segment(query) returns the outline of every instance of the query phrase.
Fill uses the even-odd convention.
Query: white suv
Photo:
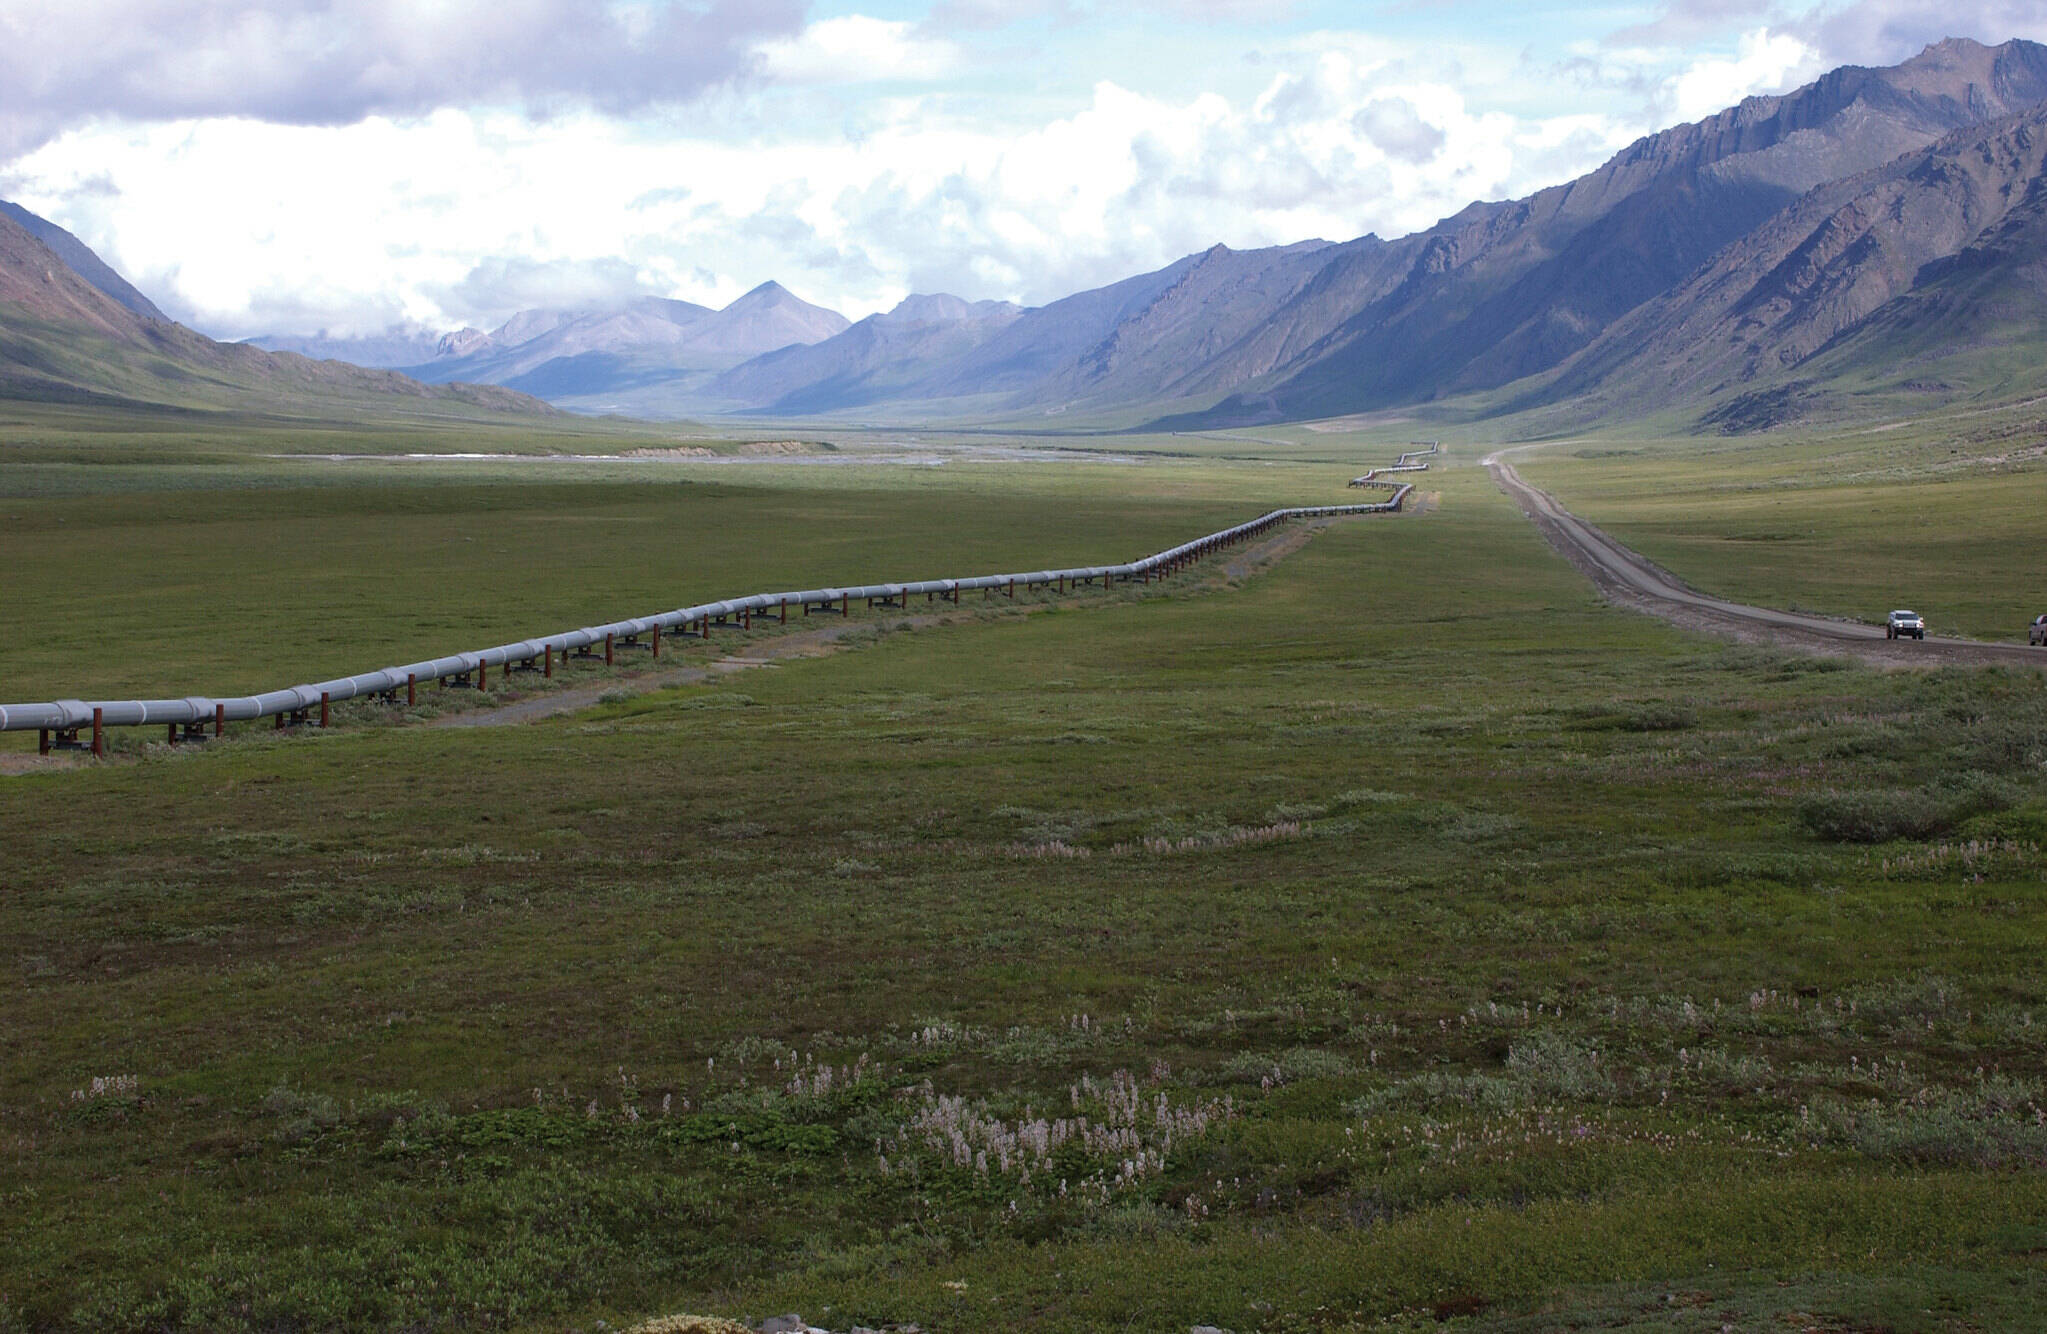
[[[1918,640],[1923,640],[1925,636],[1925,622],[1916,612],[1908,610],[1894,610],[1889,613],[1886,625],[1887,638],[1896,639],[1908,636]]]

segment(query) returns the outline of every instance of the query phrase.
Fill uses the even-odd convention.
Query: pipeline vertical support
[[[786,599],[782,599],[779,603],[780,622],[784,624],[787,624],[787,609],[788,603]]]
[[[226,706],[216,702],[214,718],[214,736],[219,739],[224,733],[225,712]]]
[[[167,745],[177,745],[177,725],[174,723],[167,723]]]
[[[486,692],[488,687],[488,666],[486,662],[479,661],[477,667],[476,686],[477,692]]]
[[[554,673],[554,656],[552,644],[544,645],[544,679],[551,679]]]
[[[104,757],[105,747],[103,724],[103,709],[99,707],[94,707],[92,717],[93,733],[92,752],[95,757]]]
[[[321,697],[320,727],[324,729],[328,728],[330,723],[329,708],[330,697],[328,692],[322,691]]]
[[[751,617],[752,607],[747,607],[742,609],[742,628],[749,631],[751,627]]]
[[[416,693],[417,679],[416,674],[408,673],[407,678],[407,703],[408,707],[416,706]]]
[[[276,722],[275,725],[275,730],[281,731],[285,729],[286,723],[286,717],[285,712],[281,711],[275,715]]]
[[[616,636],[608,631],[605,637],[605,661],[607,666],[614,665],[614,641]]]
[[[51,752],[50,730],[46,728],[41,728],[38,733],[38,754],[46,756]]]
[[[843,595],[841,601],[841,613],[842,617],[849,616],[850,610],[850,595]]]
[[[658,660],[660,655],[661,639],[661,626],[657,623],[652,630],[651,650],[653,659]]]

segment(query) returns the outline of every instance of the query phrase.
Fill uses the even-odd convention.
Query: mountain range
[[[608,310],[529,310],[487,333],[399,332],[381,349],[418,381],[473,380],[520,390],[572,409],[649,415],[856,415],[866,420],[1028,422],[1191,429],[1419,408],[1468,415],[1534,411],[1557,423],[1677,412],[1697,427],[1739,431],[1838,408],[1853,393],[1897,392],[1955,398],[2047,388],[2047,359],[2009,352],[2047,340],[2040,298],[2047,290],[2047,47],[2018,40],[1994,47],[1951,38],[1892,68],[1842,67],[1784,96],[1750,98],[1714,116],[1642,138],[1587,175],[1516,201],[1475,203],[1421,233],[1239,251],[1217,246],[1154,271],[1033,308],[925,294],[853,324],[768,282],[721,310],[650,297]],[[140,297],[78,246],[80,283],[135,320]],[[312,354],[343,345],[303,339],[290,345]]]

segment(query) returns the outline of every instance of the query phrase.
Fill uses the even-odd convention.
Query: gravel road
[[[1523,480],[1505,456],[1514,450],[1501,450],[1482,460],[1502,489],[1518,505],[1557,550],[1585,573],[1610,601],[1652,614],[1688,628],[1754,642],[1768,642],[1822,654],[1850,655],[1886,665],[2012,663],[2047,668],[2047,649],[1936,636],[1920,641],[1888,639],[1882,626],[1725,601],[1700,593],[1559,505],[1553,497]]]

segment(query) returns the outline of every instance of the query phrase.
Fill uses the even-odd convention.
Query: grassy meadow
[[[1457,448],[1425,514],[1335,522],[1270,567],[1226,578],[1220,561],[1167,585],[925,623],[869,612],[844,652],[637,694],[534,725],[472,729],[360,724],[174,751],[125,735],[113,761],[0,775],[0,1330],[609,1329],[677,1310],[923,1329],[2027,1330],[2047,1303],[2047,976],[2047,678],[2013,670],[1888,672],[1705,640],[1603,605]],[[1398,443],[1338,434],[1300,444],[1237,440],[1075,463],[623,465],[281,462],[234,435],[211,461],[69,438],[1,471],[2,695],[259,687],[750,589],[1126,557],[1279,504],[1327,499]],[[1637,460],[1550,450],[1529,475],[1621,510]]]

